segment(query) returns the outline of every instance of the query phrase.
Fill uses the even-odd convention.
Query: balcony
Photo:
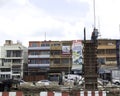
[[[54,66],[54,68],[57,67],[67,67],[67,68],[72,66],[68,64],[67,64],[52,64],[49,66],[53,68]]]
[[[37,67],[35,68],[40,67],[49,67],[51,65],[49,64],[28,64],[29,69],[30,68],[35,67],[33,68]]]
[[[7,59],[23,59],[23,57],[4,57]]]
[[[61,55],[51,55],[50,58],[61,58]]]
[[[13,66],[18,66],[22,65],[22,63],[12,63]]]
[[[116,49],[116,45],[111,45],[113,46],[109,45],[99,45],[97,49],[99,50],[102,49]]]
[[[49,53],[48,55],[29,55],[28,58],[50,58],[50,57]]]
[[[115,57],[116,57],[116,54],[98,54],[97,57],[100,58],[105,58],[110,57],[108,58],[112,57],[110,58]]]
[[[0,68],[10,68],[11,66],[11,61],[10,63],[6,62],[8,63],[4,63],[4,66],[0,66]]]
[[[50,47],[46,46],[47,47],[29,47],[28,50],[50,50]]]
[[[51,48],[49,49],[54,50],[62,50],[62,47],[60,46],[51,46]]]

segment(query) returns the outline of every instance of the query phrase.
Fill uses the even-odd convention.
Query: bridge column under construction
[[[85,90],[97,90],[98,89],[97,86],[97,82],[98,72],[97,74],[98,70],[97,57],[97,44],[95,42],[87,41],[89,42],[85,42],[84,45],[84,68],[83,66],[84,75],[85,85],[84,86]]]

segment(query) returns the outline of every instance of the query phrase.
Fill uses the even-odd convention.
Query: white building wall
[[[27,48],[22,45],[22,44],[18,42],[14,44],[14,43],[11,42],[10,44],[5,42],[4,46],[0,47],[0,69],[1,67],[0,72],[0,78],[1,76],[4,77],[5,77],[9,75],[10,75],[10,78],[14,77],[18,77],[18,76],[22,78],[23,78],[23,64],[27,63]],[[15,50],[20,52],[21,54],[21,56],[19,57],[13,56],[7,57],[7,50],[11,50],[13,54],[13,50],[14,52]],[[8,70],[5,72],[5,69],[11,69],[9,70]],[[5,62],[8,60],[9,61],[10,59],[10,62]],[[17,69],[14,67],[18,66],[20,67],[17,67]],[[17,70],[13,70],[13,66],[14,68]],[[3,58],[3,62],[2,64],[2,60]],[[2,71],[3,69],[4,71]],[[5,76],[3,76],[4,74]]]

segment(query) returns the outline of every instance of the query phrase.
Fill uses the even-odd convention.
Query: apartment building
[[[57,41],[29,41],[29,45],[28,49],[21,44],[20,42],[14,43],[10,40],[6,40],[4,45],[0,47],[0,77],[3,78],[8,78],[19,77],[23,78],[28,81],[35,81],[43,79],[59,80],[59,76],[72,72],[73,73],[80,73],[77,71],[82,71],[82,63],[83,65],[82,59],[84,59],[82,52],[83,45],[81,40]],[[99,39],[98,42],[98,48],[97,57],[99,62],[100,68],[106,69],[118,67],[116,66],[119,65],[120,60],[118,59],[120,58],[119,53],[119,49],[120,42],[119,40],[103,39]],[[24,75],[23,77],[23,73],[24,71]],[[28,57],[27,55],[28,53]]]
[[[118,68],[117,63],[118,65],[117,60],[118,62],[117,57],[117,42],[116,44],[117,40],[113,39],[99,39],[98,42],[98,51],[97,49],[98,53],[97,51],[97,56],[99,64],[99,69],[100,77],[104,79],[111,80],[111,70],[116,69]],[[118,52],[119,54],[119,49]]]
[[[6,79],[19,78],[23,78],[23,76],[24,66],[26,65],[28,60],[27,59],[27,55],[28,51],[27,53],[27,48],[23,46],[20,42],[15,43],[14,44],[12,40],[6,40],[4,45],[0,47],[1,51],[0,49],[0,78],[2,79]]]
[[[62,75],[70,73],[72,65],[72,41],[53,41],[52,43],[51,41],[50,54],[50,69],[48,74],[50,79],[52,80],[56,80],[60,78]]]
[[[80,73],[80,71],[82,71],[83,60],[84,58],[82,52],[83,49],[82,49],[84,45],[81,40],[71,40],[67,41],[29,41],[28,54],[28,64],[24,72],[24,79],[28,81],[35,81],[39,80],[44,79],[58,80],[59,76],[66,74],[71,72],[77,74],[75,73]],[[116,47],[116,40],[106,39],[99,39],[98,41],[97,56],[99,63],[99,68],[107,69],[117,67]]]
[[[71,48],[72,44],[71,41],[29,41],[28,54],[28,69],[25,73],[24,79],[30,81],[35,81],[43,79],[47,79],[56,80],[63,74],[61,73],[66,73],[70,72],[70,71],[72,64],[72,52],[71,50],[72,46]]]
[[[117,61],[116,56],[117,58],[116,51],[116,40],[110,39],[99,39],[98,42],[98,52],[97,56],[100,61],[101,61],[101,65],[105,66],[103,65],[107,66],[111,66],[115,67],[117,65]]]
[[[25,73],[24,79],[30,81],[34,81],[43,79],[47,78],[47,74],[50,68],[50,42],[52,41],[29,41],[28,54],[28,68]]]

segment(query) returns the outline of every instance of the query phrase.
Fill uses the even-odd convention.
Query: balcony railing
[[[49,58],[50,57],[49,53],[48,55],[29,55],[28,58]]]
[[[69,64],[50,64],[50,67],[55,67],[53,68],[58,67],[71,67],[71,65]]]
[[[51,65],[49,64],[28,64],[28,67],[49,67]]]
[[[50,47],[46,46],[47,47],[29,47],[28,50],[50,50]]]

